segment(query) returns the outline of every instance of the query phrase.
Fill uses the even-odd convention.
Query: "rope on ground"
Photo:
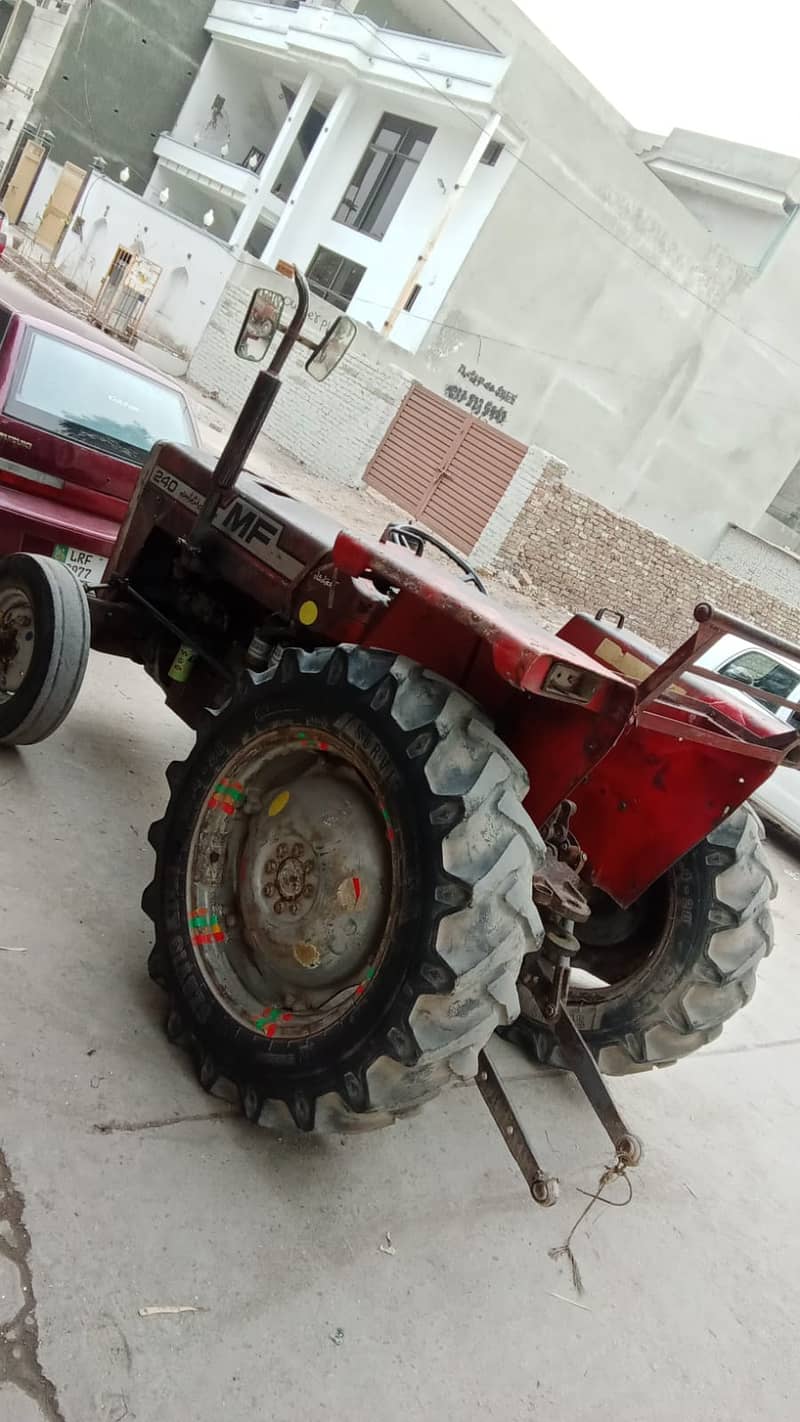
[[[562,1245],[552,1248],[548,1252],[550,1258],[556,1261],[563,1257],[567,1258],[570,1264],[573,1284],[577,1293],[581,1296],[585,1291],[579,1266],[572,1248],[572,1240],[579,1227],[585,1220],[596,1204],[600,1203],[621,1208],[629,1205],[633,1197],[633,1187],[627,1172],[627,1165],[617,1160],[614,1164],[605,1169],[601,1175],[597,1190],[593,1194],[581,1189],[577,1192],[587,1197],[589,1202],[579,1215]],[[607,1198],[603,1192],[616,1179],[623,1179],[628,1189],[627,1199],[619,1201]]]

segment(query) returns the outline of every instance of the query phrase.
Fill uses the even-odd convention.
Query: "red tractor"
[[[378,541],[355,535],[242,468],[280,385],[279,372],[297,341],[311,347],[309,373],[322,379],[342,357],[356,329],[343,317],[318,347],[302,336],[309,291],[297,274],[297,311],[285,329],[279,292],[258,292],[239,337],[238,354],[261,361],[277,328],[284,335],[269,369],[259,373],[217,466],[182,448],[157,444],[141,474],[102,586],[87,592],[59,562],[20,553],[0,560],[0,743],[28,746],[54,732],[76,698],[91,646],[140,662],[165,690],[167,703],[198,735],[188,760],[168,767],[169,804],[151,832],[156,873],[142,900],[156,932],[149,970],[168,995],[167,1034],[190,1048],[204,1089],[233,1086],[250,1121],[276,1121],[288,1110],[299,1129],[379,1126],[418,1108],[453,1078],[475,1078],[538,1202],[552,1204],[557,1189],[530,1149],[485,1049],[499,1028],[539,1061],[575,1072],[612,1141],[620,1169],[641,1154],[610,1098],[603,1077],[669,1064],[709,1042],[753,993],[757,965],[772,945],[769,901],[776,890],[748,797],[780,763],[800,763],[800,735],[757,703],[784,704],[774,693],[738,691],[720,674],[692,669],[704,649],[730,629],[800,659],[800,649],[701,605],[694,635],[666,660],[613,617],[574,616],[555,637],[494,604],[469,565],[420,528],[392,525]]]

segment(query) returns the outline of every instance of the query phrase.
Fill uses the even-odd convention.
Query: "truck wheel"
[[[575,930],[583,945],[575,960],[574,986],[569,997],[569,1010],[605,1074],[622,1075],[672,1063],[719,1037],[723,1023],[750,1000],[755,987],[757,965],[772,948],[772,925],[769,905],[777,887],[765,855],[760,821],[747,804],[738,809],[626,911],[602,895],[588,923]],[[522,1015],[509,1034],[542,1063],[563,1068],[556,1039],[538,1017],[529,994],[522,988]]]
[[[87,596],[75,578],[60,562],[33,554],[16,554],[0,559],[0,745],[30,745],[46,739],[59,727],[74,703],[84,678],[90,647],[90,624]]]
[[[544,857],[541,839],[522,807],[528,778],[476,705],[453,687],[402,658],[342,647],[308,652],[288,649],[241,700],[210,721],[186,762],[168,769],[171,796],[165,818],[151,830],[157,870],[142,904],[157,929],[150,973],[171,995],[167,1034],[190,1045],[203,1087],[233,1082],[247,1118],[276,1121],[276,1103],[284,1103],[300,1130],[381,1125],[425,1102],[453,1077],[473,1077],[480,1048],[518,1013],[517,979],[523,956],[540,945],[542,928],[531,898],[532,874]]]

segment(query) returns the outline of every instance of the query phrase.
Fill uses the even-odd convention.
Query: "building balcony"
[[[166,168],[192,180],[216,194],[237,205],[243,204],[258,191],[259,177],[240,164],[234,163],[163,133],[157,140],[154,151],[161,162]]]
[[[444,41],[414,36],[380,28],[365,17],[343,11],[312,6],[297,8],[267,3],[263,0],[216,0],[205,27],[213,37],[255,51],[298,61],[307,69],[339,76],[342,83],[354,79],[365,85],[424,96],[425,100],[468,107],[479,112],[491,108],[510,61],[504,56]]]

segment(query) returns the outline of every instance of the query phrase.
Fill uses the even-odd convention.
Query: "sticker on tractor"
[[[151,476],[150,482],[156,487],[178,502],[192,512],[199,513],[204,503],[204,496],[199,492],[161,467],[157,467]]]
[[[230,503],[218,511],[213,521],[215,527],[246,549],[261,562],[279,573],[288,580],[295,580],[304,570],[303,564],[280,548],[279,541],[284,531],[283,526],[254,505],[237,494]]]
[[[291,582],[297,579],[304,570],[304,564],[279,546],[285,527],[257,506],[237,493],[226,505],[218,510],[213,520],[213,527],[248,551],[260,562]],[[203,506],[204,496],[194,488],[161,467],[157,467],[151,476],[151,483],[193,513],[198,513]]]

